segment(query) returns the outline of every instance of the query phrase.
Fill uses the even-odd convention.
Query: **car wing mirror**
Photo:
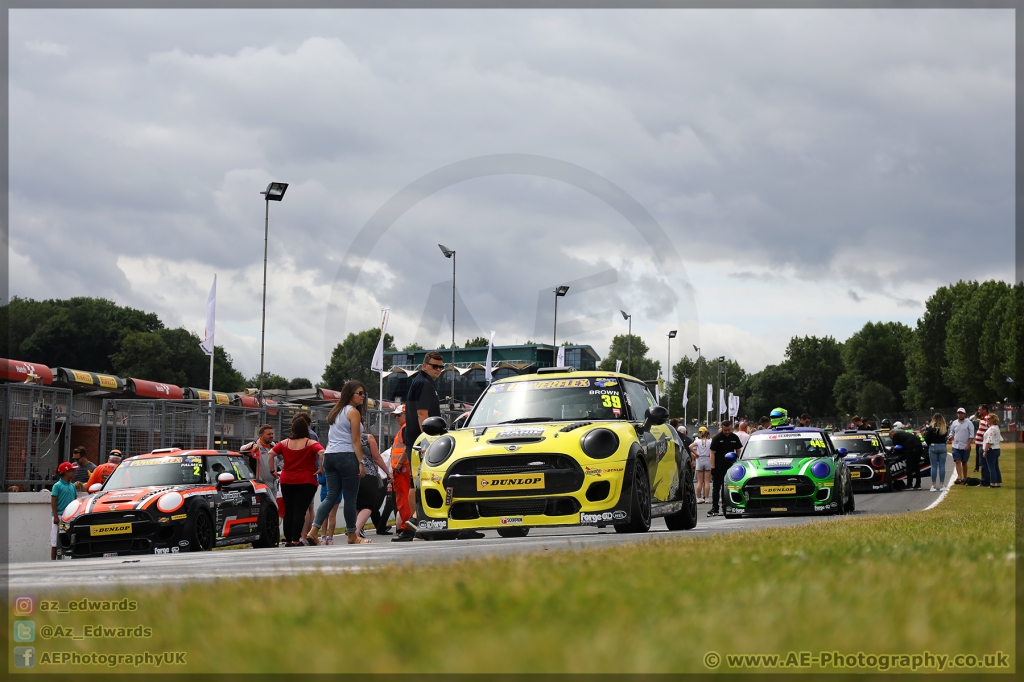
[[[848,454],[848,449],[843,447],[839,447],[841,448],[838,448],[837,452],[840,456],[844,456]]]
[[[217,475],[217,482],[218,486],[222,485],[226,485],[235,482],[235,476],[231,473],[227,472],[223,472]]]
[[[656,425],[663,425],[668,421],[669,415],[667,408],[659,405],[655,405],[645,410],[645,420],[639,431],[646,432],[650,430],[651,426]]]
[[[447,424],[442,417],[429,417],[424,420],[421,426],[421,431],[429,436],[439,436],[447,433]]]
[[[100,483],[94,483],[93,485],[89,486],[88,491],[90,493],[94,493],[99,492],[102,488],[102,484]]]

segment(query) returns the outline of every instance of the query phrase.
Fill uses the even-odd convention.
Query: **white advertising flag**
[[[735,418],[738,416],[740,400],[740,398],[738,395],[730,394],[729,402],[730,406],[730,417]]]
[[[618,372],[622,371],[621,370],[621,366],[622,362],[621,360],[616,360],[616,367],[615,371]]]
[[[725,389],[720,387],[719,392],[719,403],[718,414],[720,415],[725,414],[727,410]]]
[[[204,340],[199,344],[205,354],[212,356],[214,352],[214,345],[216,294],[216,273],[208,295],[206,315],[206,326],[204,332]]]
[[[706,411],[710,413],[713,409],[713,385],[709,383],[707,386],[707,409]]]
[[[380,339],[374,353],[371,365],[371,370],[383,373],[384,369],[384,359],[383,359],[385,335],[390,312],[390,309],[383,309],[381,321],[381,334]]]
[[[682,407],[686,408],[688,400],[688,392],[689,378],[687,377],[684,381],[684,388],[682,400]]]
[[[565,346],[560,346],[557,352],[556,367],[565,367]]]
[[[490,338],[485,365],[485,379],[489,384],[492,380],[492,358],[493,342],[495,334],[495,330],[490,332]]]

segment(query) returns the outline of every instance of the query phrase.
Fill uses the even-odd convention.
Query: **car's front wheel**
[[[846,511],[845,502],[843,495],[841,476],[836,475],[833,480],[832,496],[836,504],[835,511],[835,515],[845,515]]]
[[[615,524],[614,527],[617,532],[624,533],[639,533],[649,531],[651,523],[651,501],[650,486],[646,469],[639,458],[634,466],[631,504],[630,521],[624,524]]]
[[[855,496],[852,487],[852,483],[848,485],[849,495],[847,510],[848,513],[853,513],[855,510]]]
[[[531,529],[522,527],[508,527],[506,528],[498,528],[497,531],[498,535],[503,538],[517,538],[526,537]]]
[[[204,509],[199,509],[196,513],[193,523],[193,528],[190,543],[190,551],[209,551],[213,549],[215,538],[214,528],[212,520],[209,513]]]

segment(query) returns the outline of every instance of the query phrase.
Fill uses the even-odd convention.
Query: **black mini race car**
[[[850,475],[853,492],[892,492],[894,483],[894,475],[893,466],[896,456],[887,450],[879,433],[875,431],[855,430],[846,430],[832,434],[832,440],[837,448],[844,448],[848,453],[844,456]]]
[[[59,551],[63,559],[141,554],[167,554],[185,551],[208,551],[217,546],[252,543],[254,547],[276,546],[279,541],[278,511],[273,493],[268,486],[255,478],[245,457],[235,452],[221,451],[165,449],[124,460],[112,473],[100,490],[94,490],[90,496],[72,501],[62,514],[59,529]]]

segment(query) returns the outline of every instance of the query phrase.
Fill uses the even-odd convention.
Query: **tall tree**
[[[945,383],[955,394],[960,403],[991,402],[1002,398],[1001,391],[994,390],[992,384],[996,368],[1002,364],[1002,358],[997,356],[996,348],[1002,316],[1009,308],[1002,300],[1010,297],[1011,289],[1007,283],[998,281],[987,281],[976,285],[964,301],[955,307],[948,323],[945,348],[948,365],[943,372]]]
[[[977,287],[977,283],[960,281],[956,284],[941,287],[926,301],[924,314],[917,322],[916,328],[908,343],[907,362],[908,384],[904,396],[907,405],[916,409],[941,406],[952,406],[956,401],[956,395],[946,384],[943,374],[948,365],[946,354],[947,328],[955,307],[964,304]]]
[[[716,385],[719,364],[715,359],[709,360],[702,356],[694,360],[685,355],[672,368],[671,402],[668,406],[672,417],[683,417],[682,394],[686,378],[690,380],[687,396],[687,404],[685,415],[692,425],[695,418],[703,422],[707,417],[706,385],[710,383]],[[727,381],[727,391],[740,396],[740,415],[746,414],[746,402],[749,395],[749,375],[735,360],[727,360],[720,365],[725,369],[724,377]],[[717,406],[718,394],[715,390],[714,401]],[[700,414],[698,414],[698,397],[700,404]],[[716,416],[711,415],[713,421]]]
[[[489,339],[485,338],[481,336],[479,336],[471,340],[467,340],[464,347],[468,348],[473,347],[489,347]]]
[[[1019,282],[1013,287],[1007,313],[999,333],[999,340],[997,348],[997,356],[1003,358],[995,376],[995,384],[1000,385],[1005,397],[1016,402],[1024,393],[1024,333],[1024,282]]]
[[[377,373],[370,369],[373,355],[380,338],[380,328],[372,328],[356,333],[350,333],[343,342],[336,345],[322,375],[323,385],[338,391],[348,380],[357,380],[363,382],[370,397],[379,398],[379,383]],[[394,338],[391,334],[385,334],[385,351],[395,351]],[[390,368],[390,359],[385,355],[384,369]]]
[[[649,348],[639,336],[633,335],[630,342],[630,335],[615,335],[613,339],[607,356],[602,360],[599,367],[604,371],[614,371],[616,360],[622,360],[622,372],[628,372],[633,376],[645,381],[655,379],[661,366],[659,361],[646,358]],[[627,358],[631,358],[631,365],[627,367]]]
[[[831,337],[804,336],[792,338],[785,352],[787,359],[783,364],[784,368],[792,377],[794,389],[798,398],[793,408],[800,413],[805,412],[818,417],[836,415],[836,404],[833,391],[835,383],[842,371],[842,346]]]
[[[741,414],[746,414],[752,419],[758,419],[769,414],[771,410],[777,407],[782,407],[794,416],[799,412],[795,408],[800,402],[800,397],[795,378],[786,366],[782,365],[769,365],[759,372],[751,376],[748,385],[749,396],[746,400],[746,409],[741,405]]]
[[[871,381],[886,387],[895,396],[902,396],[907,386],[906,355],[912,333],[910,327],[898,322],[869,322],[844,343],[842,351],[844,374],[837,378],[834,396],[840,409],[850,412],[857,411],[857,401],[865,384]]]

